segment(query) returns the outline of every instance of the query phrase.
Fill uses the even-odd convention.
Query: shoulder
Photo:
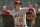
[[[26,7],[22,8],[19,9],[30,9]]]
[[[15,8],[14,10],[11,11],[14,12],[15,12]]]

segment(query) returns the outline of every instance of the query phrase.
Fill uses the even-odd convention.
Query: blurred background
[[[4,11],[3,10],[3,6],[6,5],[7,6],[7,10],[13,10],[14,8],[14,2],[17,1],[21,1],[22,3],[22,7],[31,7],[35,8],[37,16],[36,18],[36,22],[34,27],[40,27],[40,0],[0,0],[0,27],[14,27],[13,24],[14,26],[14,21],[12,16],[10,16],[6,15]]]

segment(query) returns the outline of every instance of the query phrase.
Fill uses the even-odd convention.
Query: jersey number
[[[19,21],[22,22],[23,22],[23,18],[20,18]]]

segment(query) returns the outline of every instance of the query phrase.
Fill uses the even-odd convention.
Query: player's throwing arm
[[[4,12],[8,15],[12,15],[8,12],[11,12],[6,10],[6,6],[3,6],[3,8]]]

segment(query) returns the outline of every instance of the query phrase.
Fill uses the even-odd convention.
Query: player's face
[[[21,6],[21,4],[16,4],[15,6],[17,11],[18,10],[19,10]]]

